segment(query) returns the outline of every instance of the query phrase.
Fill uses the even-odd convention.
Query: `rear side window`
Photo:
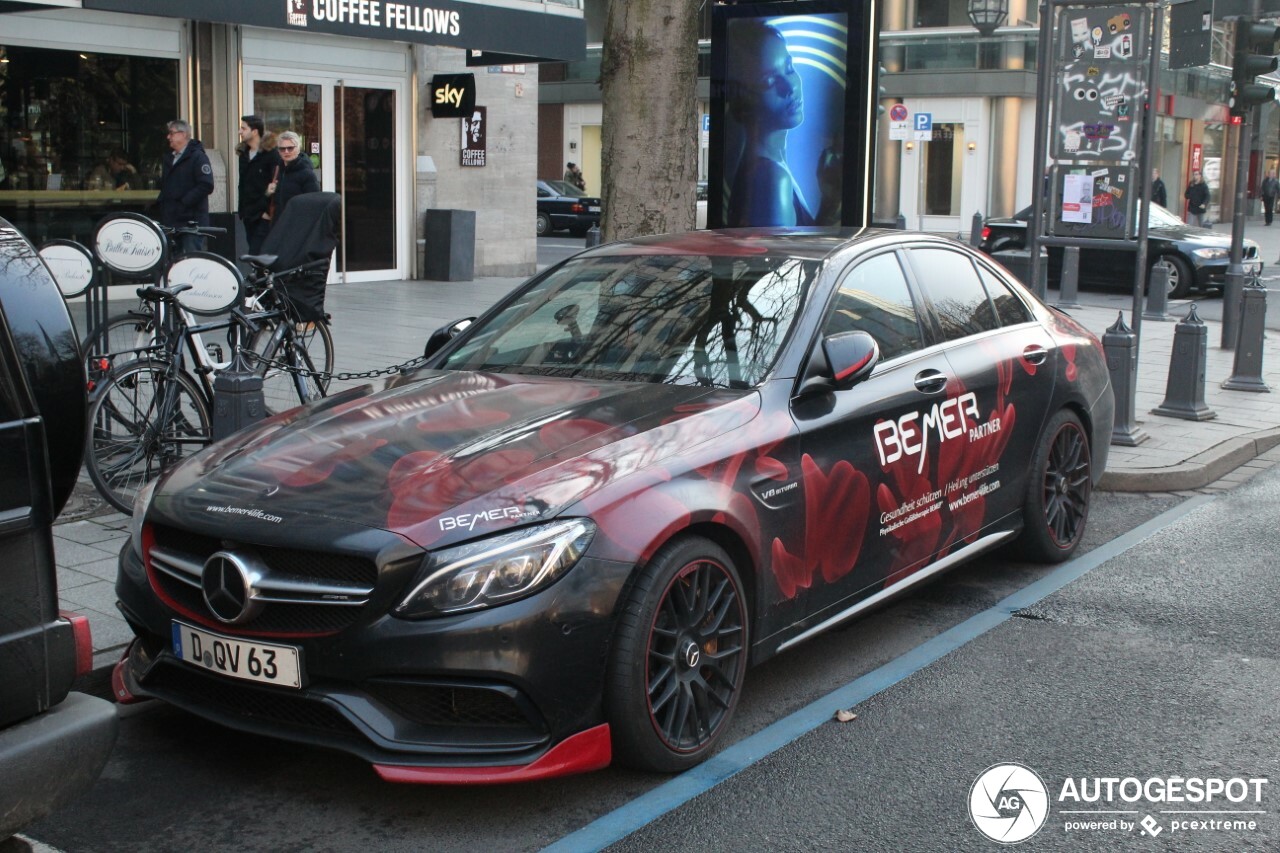
[[[1026,305],[1007,284],[985,268],[979,267],[979,272],[983,281],[994,304],[996,313],[1002,326],[1011,326],[1030,321],[1033,317]]]
[[[890,252],[866,259],[853,268],[840,284],[823,329],[824,336],[844,332],[858,330],[871,334],[880,347],[882,359],[889,359],[921,349],[922,339],[917,313],[905,277],[895,254]]]
[[[909,250],[912,268],[925,295],[932,304],[939,321],[944,339],[955,340],[999,328],[994,308],[972,262],[961,253],[938,248],[918,248]]]

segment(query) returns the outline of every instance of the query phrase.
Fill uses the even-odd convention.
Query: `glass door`
[[[246,74],[247,112],[261,116],[268,130],[276,134],[290,129],[302,136],[304,154],[310,158],[324,190],[343,195],[342,236],[336,265],[342,280],[403,279],[408,267],[408,235],[403,233],[412,222],[405,210],[407,195],[400,185],[400,155],[407,143],[399,111],[403,104],[403,84],[293,74],[285,81],[278,70],[267,69]]]
[[[397,239],[396,214],[396,92],[391,89],[344,86],[340,87],[338,123],[341,140],[339,190],[343,194],[346,216],[345,252],[346,268],[351,273],[395,268]]]

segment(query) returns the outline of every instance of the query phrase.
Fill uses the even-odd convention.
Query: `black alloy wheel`
[[[1024,528],[1019,543],[1028,558],[1044,562],[1058,562],[1066,560],[1077,550],[1085,531],[1092,491],[1091,458],[1087,435],[1078,417],[1070,410],[1060,410],[1050,421],[1043,434],[1034,459],[1024,511]]]
[[[622,762],[641,769],[669,772],[681,771],[699,763],[715,749],[736,707],[745,675],[748,632],[747,608],[738,574],[729,556],[711,541],[690,536],[664,546],[639,579],[621,617],[611,667],[606,704],[617,755]]]

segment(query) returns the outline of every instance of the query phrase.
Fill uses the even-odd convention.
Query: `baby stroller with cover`
[[[265,239],[260,254],[241,258],[253,265],[256,273],[286,273],[303,266],[308,269],[277,277],[277,283],[282,284],[299,321],[314,322],[325,321],[324,298],[329,261],[337,244],[341,197],[338,193],[317,192],[300,195],[292,199]]]
[[[292,199],[264,241],[260,255],[244,255],[241,260],[251,265],[253,273],[246,282],[247,296],[283,297],[285,309],[316,370],[327,374],[313,378],[321,393],[327,388],[334,361],[332,338],[328,326],[330,317],[324,310],[325,289],[331,258],[338,242],[341,196],[335,193],[317,192],[297,196]],[[264,394],[269,411],[278,411],[298,402],[290,378],[281,370],[269,368],[264,373]],[[252,349],[260,351],[256,337]],[[277,305],[263,304],[269,311]],[[268,336],[269,330],[263,330],[259,335]]]

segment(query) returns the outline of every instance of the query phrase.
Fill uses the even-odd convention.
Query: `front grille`
[[[291,727],[354,735],[359,733],[340,713],[328,706],[300,694],[294,695],[279,692],[279,688],[260,688],[236,683],[217,676],[207,676],[183,665],[166,663],[154,667],[143,681],[143,687],[161,698],[180,706],[204,708],[213,712],[251,722],[270,723]]]
[[[149,554],[152,583],[179,607],[200,617],[207,625],[220,625],[210,614],[201,589],[201,575],[206,560],[216,552],[226,550],[251,559],[260,569],[260,579],[255,585],[255,596],[263,603],[254,617],[236,626],[246,634],[324,635],[339,632],[358,620],[374,590],[379,570],[372,560],[354,556],[263,546],[248,546],[154,524],[154,544]]]
[[[538,728],[521,708],[512,692],[496,688],[386,680],[374,679],[363,685],[369,693],[408,719],[427,726],[508,728],[513,727]]]

